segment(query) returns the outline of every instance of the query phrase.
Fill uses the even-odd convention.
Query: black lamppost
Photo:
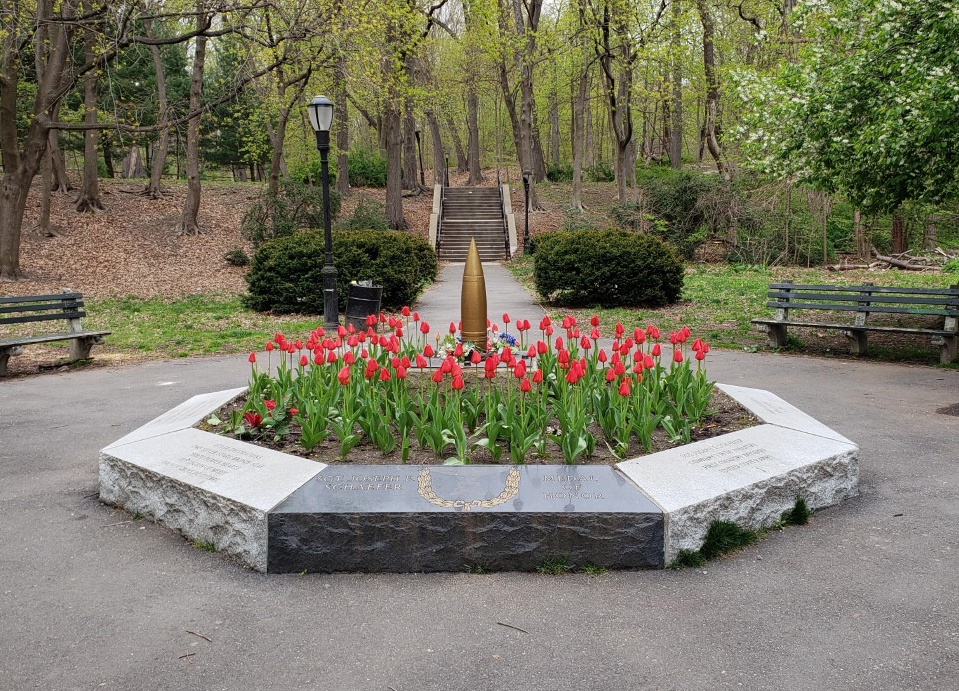
[[[330,129],[333,118],[333,103],[324,96],[315,96],[308,105],[310,122],[316,134],[317,147],[320,153],[323,200],[323,212],[325,239],[325,262],[321,272],[324,297],[324,328],[335,329],[339,324],[337,285],[337,271],[333,263],[329,192],[328,154],[330,147]]]
[[[524,240],[524,254],[529,254],[532,250],[529,229],[529,216],[530,200],[529,193],[532,176],[532,172],[527,170],[522,173],[525,197],[525,217]]]
[[[445,162],[445,186],[449,187],[449,152],[445,150],[444,154]]]
[[[418,154],[419,162],[421,185],[425,187],[425,178],[422,155],[421,145],[421,141],[420,137],[421,135],[420,130],[416,129],[415,132],[415,137],[417,145]]]

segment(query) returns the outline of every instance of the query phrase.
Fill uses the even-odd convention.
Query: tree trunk
[[[403,137],[401,115],[398,108],[393,104],[397,101],[392,98],[384,113],[384,123],[386,132],[387,156],[386,212],[390,227],[395,230],[403,230],[408,227],[404,216],[402,202],[402,153]]]
[[[871,250],[869,241],[866,233],[866,229],[862,221],[860,208],[854,210],[853,220],[854,224],[854,250],[857,257],[864,259],[868,259],[871,255]]]
[[[672,39],[673,56],[671,122],[669,158],[671,168],[678,169],[682,166],[683,120],[682,56],[681,51],[681,7],[679,2],[674,0],[672,7],[673,16]]]
[[[343,198],[350,194],[348,155],[350,145],[348,121],[348,99],[346,89],[346,65],[344,53],[339,53],[334,71],[334,103],[339,115],[336,122],[337,172],[336,189]]]
[[[475,77],[471,74],[467,83],[467,117],[468,139],[468,153],[469,177],[466,185],[472,186],[482,184],[484,180],[481,164],[478,118],[479,101],[476,89]]]
[[[201,193],[201,185],[199,173],[199,150],[200,114],[188,121],[186,162],[187,176],[187,193],[182,210],[181,219],[177,227],[177,233],[185,235],[198,235],[202,232],[199,226],[198,221]],[[189,99],[190,103],[190,112],[197,112],[201,105],[204,68],[207,38],[203,36],[197,36],[196,40]],[[199,0],[196,4],[198,28],[202,26],[205,12],[204,0]]]
[[[161,52],[158,46],[149,46],[157,84],[159,140],[154,151],[151,169],[150,178],[142,193],[153,199],[159,199],[162,195],[160,185],[169,146],[169,126],[168,103]],[[143,23],[145,35],[149,38],[153,38],[152,20],[144,19]]]
[[[445,121],[454,145],[454,149],[456,160],[456,173],[461,174],[468,172],[468,161],[459,132],[449,110],[444,108],[443,111]]]
[[[420,193],[421,189],[419,182],[418,166],[416,154],[416,144],[415,137],[416,127],[413,115],[413,106],[412,99],[407,98],[405,106],[403,119],[402,168],[403,188]]]
[[[892,254],[898,254],[906,252],[908,248],[907,241],[904,218],[901,209],[896,209],[892,215],[892,226],[891,230],[892,248]]]
[[[445,157],[445,152],[441,136],[441,132],[439,123],[433,110],[427,110],[425,114],[429,128],[432,147],[433,169],[433,185],[444,185],[446,176]]]
[[[924,249],[929,250],[935,249],[937,242],[937,233],[938,215],[935,211],[926,216],[924,229],[923,242]]]
[[[76,201],[76,211],[81,212],[94,212],[104,209],[100,196],[99,189],[97,152],[98,130],[90,129],[84,132],[84,158],[83,179],[80,193]],[[84,78],[84,123],[88,125],[97,124],[97,70],[91,70]],[[85,60],[88,64],[95,59],[97,35],[91,28],[85,32],[84,47]],[[91,5],[86,5],[88,11]]]
[[[588,71],[588,62],[584,61],[584,65],[580,71],[577,88],[575,89],[572,107],[572,146],[573,168],[571,205],[574,211],[583,211],[585,207],[582,201],[582,187],[584,131],[584,125],[589,78]]]
[[[113,152],[111,144],[106,141],[102,144],[102,149],[105,167],[108,179],[112,179],[116,177],[113,159]],[[139,165],[139,168],[142,173],[142,165]],[[133,150],[137,150],[135,146]]]
[[[719,81],[716,68],[714,42],[715,34],[715,26],[714,21],[704,0],[697,0],[697,4],[703,29],[703,56],[704,72],[707,86],[706,105],[705,143],[716,163],[717,169],[724,179],[729,180],[732,175],[723,153],[718,136]]]
[[[550,107],[549,111],[550,129],[550,160],[554,168],[559,168],[560,164],[560,135],[559,114],[558,99],[555,91],[550,94]]]

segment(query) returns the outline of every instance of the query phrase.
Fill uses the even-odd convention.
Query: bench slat
[[[34,312],[56,310],[62,310],[71,311],[84,306],[83,300],[77,300],[65,305],[61,302],[50,304],[24,305],[0,307],[0,314],[13,314]]]
[[[801,309],[829,311],[904,314],[922,316],[957,316],[957,310],[925,309],[911,309],[896,307],[883,307],[848,305],[829,305],[821,303],[783,302],[768,302],[767,307],[792,310]]]
[[[932,329],[891,327],[887,326],[866,326],[846,325],[812,322],[786,321],[778,321],[770,319],[753,319],[750,323],[759,324],[830,329],[840,329],[846,331],[870,331],[906,333],[935,336],[956,336],[956,332]]]
[[[878,295],[871,296],[859,294],[849,294],[849,295],[830,293],[795,292],[791,293],[780,291],[769,291],[767,297],[772,299],[776,298],[787,299],[791,302],[776,303],[788,308],[793,300],[816,300],[845,302],[866,302],[888,304],[907,304],[952,306],[959,307],[959,297],[909,297]]]
[[[13,304],[29,302],[35,302],[58,301],[82,299],[82,293],[74,292],[63,293],[47,295],[33,296],[5,297],[0,297],[0,304]]]
[[[769,290],[787,290],[799,291],[804,290],[849,292],[854,291],[877,293],[898,293],[908,295],[936,295],[952,297],[959,297],[959,288],[905,288],[885,286],[847,286],[777,283],[770,283]]]
[[[14,317],[0,318],[0,324],[13,324],[44,321],[63,320],[77,319],[88,316],[85,311],[72,311],[70,312],[61,312],[54,314],[35,315],[22,317]]]
[[[90,337],[110,335],[112,331],[83,331],[85,332],[54,334],[36,336],[27,336],[19,338],[0,339],[0,348],[21,345],[27,345],[39,343]]]

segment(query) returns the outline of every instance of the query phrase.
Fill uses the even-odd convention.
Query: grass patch
[[[607,569],[601,566],[590,563],[587,563],[580,567],[579,571],[584,574],[597,577],[607,574]]]
[[[808,524],[811,512],[804,498],[797,497],[794,507],[790,510],[784,513],[782,518],[784,525],[804,525]]]
[[[565,575],[572,572],[572,568],[565,557],[555,557],[544,560],[537,568],[537,572],[544,575]]]
[[[777,267],[771,268],[753,265],[693,264],[687,266],[681,303],[657,309],[629,308],[586,308],[578,310],[546,303],[544,307],[553,320],[572,313],[580,320],[593,314],[599,315],[604,333],[609,333],[617,322],[621,322],[628,331],[654,322],[661,330],[677,330],[685,325],[713,346],[720,348],[754,350],[767,349],[767,337],[750,324],[752,318],[773,316],[774,310],[765,306],[768,283],[787,280],[803,284],[825,284],[852,285],[868,281],[881,285],[942,288],[955,279],[949,274],[927,273],[891,270],[886,272],[848,271],[841,275],[816,268]],[[884,335],[870,334],[869,359],[937,364],[939,357],[938,348],[929,344],[927,339],[912,336],[890,347],[882,342]],[[849,348],[838,330],[831,331],[822,340],[816,331],[807,329],[790,330],[787,351],[846,356]],[[506,265],[515,278],[534,294],[532,256],[520,255]],[[959,368],[956,364],[944,367]]]
[[[192,543],[193,547],[208,552],[215,552],[216,550],[215,544],[213,542],[202,540],[194,540]]]

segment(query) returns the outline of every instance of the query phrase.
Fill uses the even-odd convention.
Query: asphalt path
[[[776,532],[744,551],[697,569],[547,576],[535,574],[267,575],[249,571],[220,554],[200,550],[172,531],[98,503],[97,451],[192,395],[243,385],[249,372],[245,356],[179,360],[44,374],[0,383],[0,689],[291,689],[402,691],[549,690],[839,689],[850,690],[956,689],[959,676],[959,443],[959,418],[936,411],[959,402],[959,372],[944,369],[713,350],[709,374],[721,382],[769,389],[861,445],[862,497],[815,514],[810,525]]]

